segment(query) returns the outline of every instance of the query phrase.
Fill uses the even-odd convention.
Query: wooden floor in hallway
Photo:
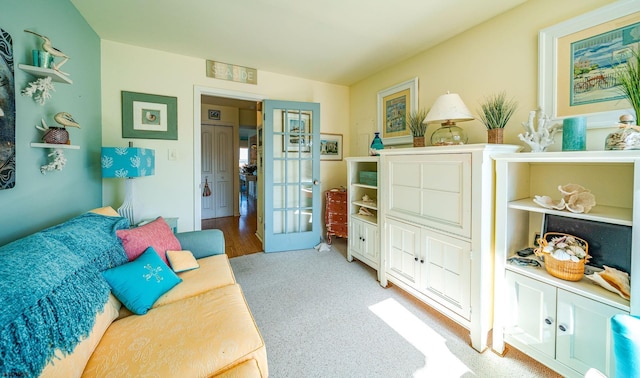
[[[224,233],[225,239],[225,252],[229,258],[255,253],[263,251],[262,243],[256,235],[257,222],[256,207],[256,199],[242,193],[240,205],[240,217],[223,217],[219,218],[203,219],[201,225],[201,229],[220,229]]]

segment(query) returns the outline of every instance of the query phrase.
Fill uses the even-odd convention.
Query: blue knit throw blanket
[[[108,299],[110,288],[99,272],[127,262],[126,254],[116,234],[116,230],[129,227],[126,218],[104,216],[91,213],[87,213],[68,221],[0,247],[0,377],[23,376],[38,376],[59,348],[65,355],[71,353],[79,342],[88,336],[94,324],[96,313],[101,311]]]

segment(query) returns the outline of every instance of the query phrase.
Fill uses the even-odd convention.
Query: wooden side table
[[[327,231],[327,241],[330,245],[332,235],[346,238],[348,235],[348,226],[347,219],[348,215],[347,196],[347,192],[342,189],[334,188],[325,192],[326,201],[325,218],[325,224]]]

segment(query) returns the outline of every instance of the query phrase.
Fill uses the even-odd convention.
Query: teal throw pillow
[[[148,247],[146,251],[133,261],[105,271],[102,274],[112,289],[113,294],[131,311],[136,314],[141,315],[145,314],[151,308],[158,298],[182,281],[161,259],[153,247]]]

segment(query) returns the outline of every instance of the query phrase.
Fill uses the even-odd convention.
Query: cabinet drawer
[[[388,213],[418,223],[468,238],[471,236],[471,154],[446,154],[417,156],[394,156],[389,158],[388,166],[389,174],[389,188]]]

